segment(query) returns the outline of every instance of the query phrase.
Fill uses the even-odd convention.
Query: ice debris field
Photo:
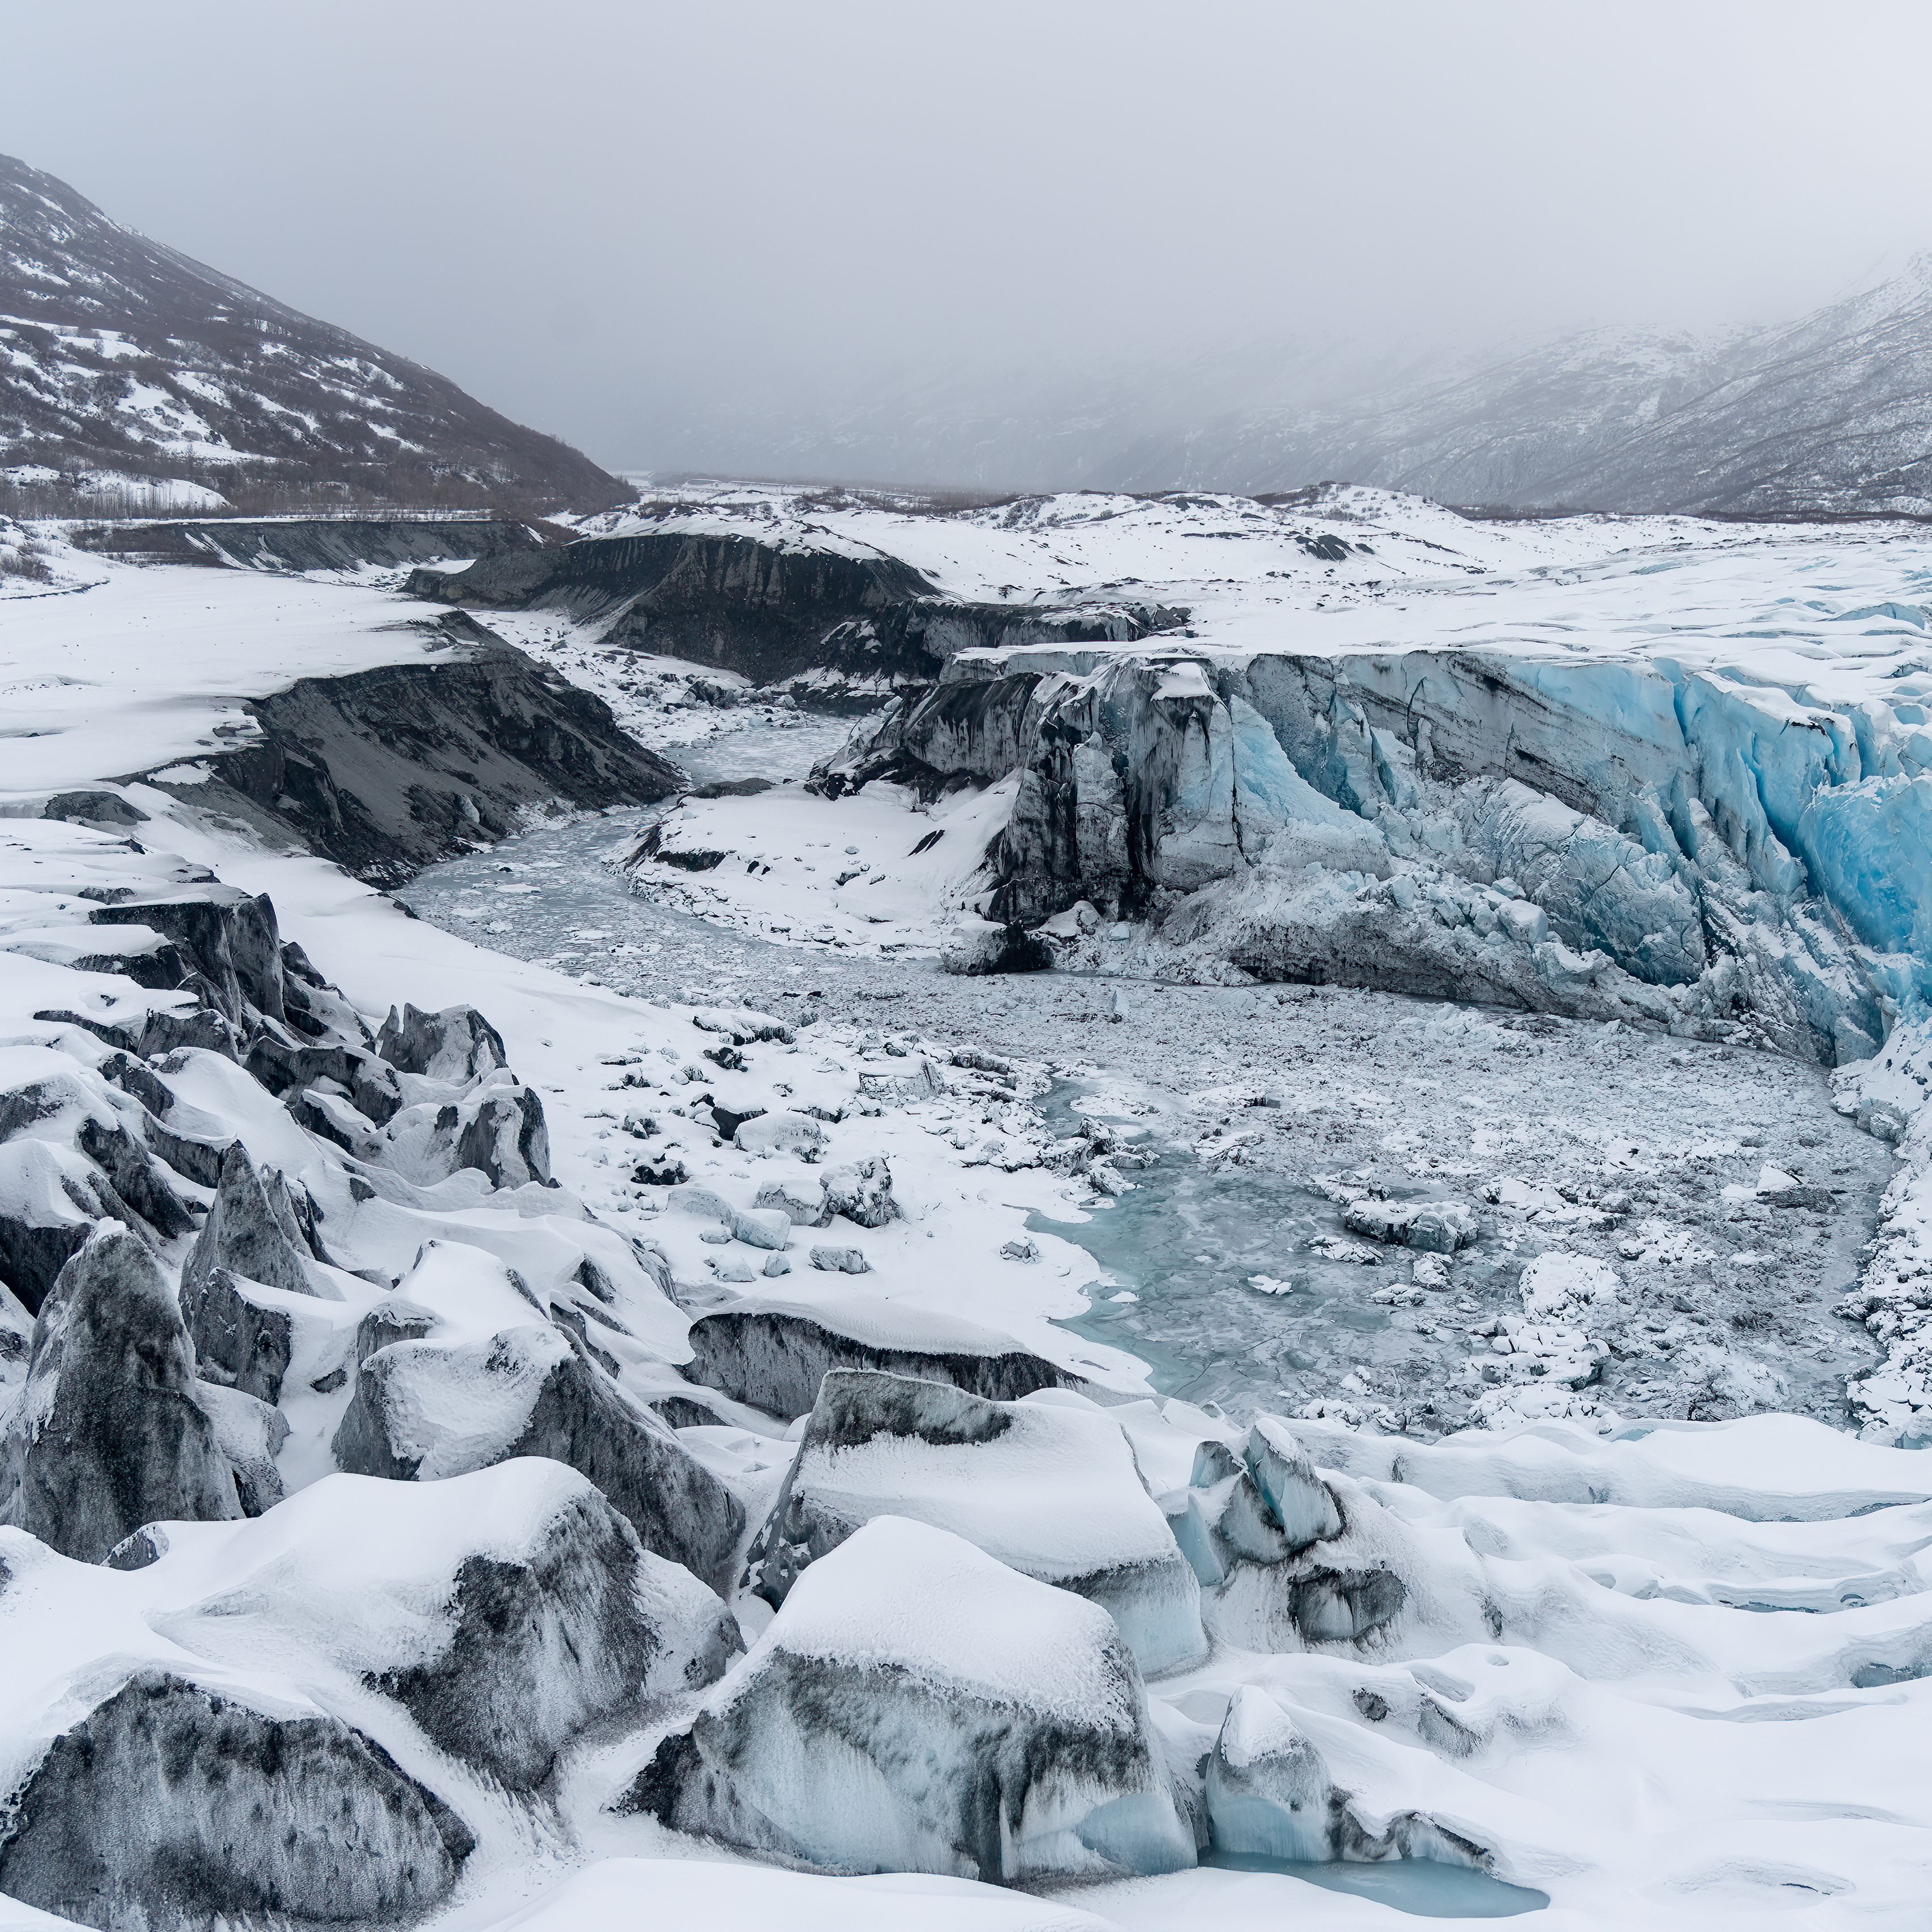
[[[1522,1913],[1552,1928],[1918,1925],[1932,1874],[1926,1690],[1932,1671],[1932,1036],[1929,542],[1907,527],[1756,528],[1660,520],[1485,525],[1378,492],[1291,500],[1061,498],[938,514],[873,500],[727,488],[660,494],[583,540],[685,531],[902,561],[960,605],[1158,604],[1164,627],[1138,638],[965,647],[926,674],[844,659],[846,742],[787,684],[632,651],[569,610],[478,609],[476,620],[612,706],[639,740],[737,788],[484,837],[390,898],[241,807],[222,764],[241,750],[302,766],[251,704],[295,681],[469,662],[478,646],[382,574],[143,568],[46,543],[52,579],[0,602],[12,760],[0,784],[0,1924],[626,1926],[657,1920],[1022,1928],[1337,1926]]]

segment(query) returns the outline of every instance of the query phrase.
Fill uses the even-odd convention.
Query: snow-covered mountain
[[[260,506],[339,497],[537,507],[613,501],[621,487],[576,450],[500,416],[434,371],[298,311],[117,224],[64,183],[15,159],[0,155],[0,478],[17,491],[171,498],[198,508],[220,496]]]
[[[861,403],[776,428],[771,416],[710,421],[672,440],[685,457],[790,475],[1000,490],[1042,489],[1289,490],[1328,479],[1378,485],[1460,505],[1774,516],[1932,512],[1932,258],[1920,258],[1903,274],[1787,323],[1713,334],[1597,329],[1483,356],[1413,339],[1395,347],[1283,342],[1115,373],[1028,370],[1006,377],[960,373],[944,382],[878,388]]]
[[[1236,410],[1178,434],[1147,442],[1100,466],[1095,479],[1114,487],[1294,488],[1324,477],[1346,477],[1464,503],[1775,515],[1932,511],[1932,258],[1919,258],[1904,274],[1786,324],[1712,337],[1600,331],[1567,338],[1489,365],[1321,409]]]

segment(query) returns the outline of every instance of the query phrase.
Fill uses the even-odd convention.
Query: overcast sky
[[[1932,166],[1916,100],[1932,50],[1932,10],[1921,4],[1716,0],[1241,4],[1144,0],[536,4],[490,0],[62,6],[0,0],[8,84],[0,147],[64,178],[118,218],[309,310],[440,369],[506,412],[566,436],[610,467],[751,466],[800,422],[858,398],[975,384],[994,404],[1098,371],[1189,362],[1225,344],[1363,333],[1423,349],[1603,322],[1697,326],[1798,312],[1932,242]]]

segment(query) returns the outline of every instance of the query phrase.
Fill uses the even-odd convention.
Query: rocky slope
[[[498,415],[436,373],[298,311],[120,225],[64,183],[12,158],[0,157],[0,481],[31,508],[154,495],[241,499],[273,504],[334,500],[587,507],[615,500],[622,487],[577,451]]]
[[[394,883],[451,852],[506,834],[527,808],[559,802],[584,809],[654,802],[670,796],[680,782],[676,768],[628,740],[602,702],[541,667],[461,614],[451,613],[432,628],[465,646],[434,664],[388,665],[342,677],[306,679],[246,706],[257,734],[195,772],[164,782],[211,808],[280,834],[373,882]]]

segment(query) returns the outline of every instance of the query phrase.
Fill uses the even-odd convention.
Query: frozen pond
[[[1121,985],[1058,974],[961,980],[922,961],[770,944],[631,893],[604,861],[632,842],[653,814],[627,811],[554,821],[425,872],[400,895],[418,914],[485,944],[649,998],[754,1003],[797,1022],[848,1028],[871,1040],[928,1038],[1044,1062],[1061,1077],[1042,1106],[1064,1130],[1078,1098],[1088,1114],[1130,1123],[1159,1156],[1112,1202],[1069,1184],[1064,1215],[1033,1224],[1087,1247],[1113,1279],[1074,1328],[1147,1361],[1161,1390],[1217,1401],[1236,1416],[1326,1400],[1372,1407],[1425,1434],[1456,1424],[1473,1390],[1444,1396],[1486,1347],[1485,1324],[1522,1313],[1518,1280],[1526,1261],[1553,1246],[1602,1258],[1626,1291],[1599,1390],[1621,1413],[1709,1418],[1775,1407],[1844,1421],[1843,1378],[1875,1354],[1862,1328],[1837,1315],[1893,1166],[1887,1150],[1832,1113],[1820,1070],[1762,1055],[1596,1026],[1332,988]],[[1342,1238],[1336,1179],[1387,1194],[1460,1198],[1483,1216],[1484,1238],[1422,1288],[1410,1252]],[[784,776],[839,722],[724,734],[690,751],[694,776]],[[1767,1206],[1756,1186],[1766,1168],[1798,1178],[1816,1197],[1805,1208]]]

